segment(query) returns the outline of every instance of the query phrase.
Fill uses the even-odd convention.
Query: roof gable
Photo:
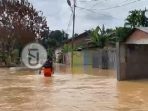
[[[132,30],[132,31],[127,38],[125,42],[127,44],[148,44],[148,27],[139,27],[141,28],[136,28]]]

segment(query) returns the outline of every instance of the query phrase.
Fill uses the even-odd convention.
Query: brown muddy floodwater
[[[55,70],[55,75],[51,78],[44,78],[43,75],[38,75],[36,71],[23,70],[19,70],[19,71],[14,68],[8,69],[0,69],[0,111],[148,111],[148,80],[131,81],[117,82],[115,76],[115,72],[110,70],[103,70],[93,69],[90,67],[86,67],[82,68],[74,67],[71,72],[70,68],[63,65],[56,65]],[[73,74],[70,73],[73,72]]]

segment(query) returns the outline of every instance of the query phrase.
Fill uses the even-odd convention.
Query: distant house
[[[118,80],[138,79],[141,78],[148,78],[148,27],[142,27],[140,28],[134,28],[130,34],[129,34],[124,42],[118,43],[117,48],[117,65],[118,63],[117,74]]]
[[[77,50],[82,50],[84,48],[88,47],[89,42],[91,38],[90,37],[90,31],[87,31],[83,33],[78,35],[79,36],[77,36],[73,38],[67,39],[69,40],[65,41],[64,45],[70,46],[71,48],[72,44],[73,42],[73,48],[74,46],[75,50],[79,51]],[[55,56],[56,62],[64,63],[69,64],[70,64],[71,60],[71,56],[70,55],[72,54],[69,53],[65,54],[64,55],[62,51],[64,46],[62,46],[58,47],[55,51]]]
[[[90,35],[90,31],[87,31],[83,33],[78,35],[78,36],[75,37],[67,40],[65,43],[67,45],[72,45],[73,42],[73,46],[79,50],[80,49],[88,47],[89,44],[91,39]]]

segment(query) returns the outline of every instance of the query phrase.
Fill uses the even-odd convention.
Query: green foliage
[[[130,26],[132,28],[144,26],[142,27],[148,27],[148,19],[145,14],[147,10],[146,9],[144,10],[136,10],[130,11],[128,17],[126,19],[125,26]]]
[[[7,56],[0,58],[1,59],[6,59],[3,61],[6,61],[8,59],[13,59],[13,57],[11,56],[13,52],[16,48],[20,50],[27,44],[34,41],[39,39],[44,38],[49,31],[49,27],[48,29],[47,24],[46,18],[43,16],[42,12],[35,10],[33,6],[27,1],[29,0],[1,0],[0,3],[0,41],[1,51],[2,55],[7,55]]]
[[[49,48],[48,47],[47,52],[48,56],[53,57],[53,51]]]
[[[103,26],[101,29],[99,26],[95,29],[92,29],[91,31],[91,35],[90,33],[91,37],[91,39],[92,43],[96,46],[94,47],[104,48],[105,46],[105,45],[109,39],[107,33],[106,33],[104,25]]]
[[[63,31],[57,30],[53,31],[49,32],[51,33],[47,33],[47,34],[40,42],[47,50],[48,51],[48,55],[51,57],[54,57],[54,50],[58,47],[63,45],[64,41],[66,41],[68,38],[68,34]],[[64,52],[67,52],[67,50],[70,50],[66,48],[66,45],[64,48]]]
[[[70,45],[65,44],[63,47],[63,48],[62,52],[65,53],[72,51],[72,46]]]
[[[106,29],[107,43],[107,44],[116,45],[116,40],[117,42],[116,37],[116,30],[114,29]]]
[[[60,46],[63,45],[64,41],[66,41],[68,38],[68,34],[63,31],[57,30],[53,31],[51,31],[46,37],[42,39],[41,43],[47,48],[55,49],[55,48]]]
[[[125,39],[131,31],[132,29],[131,28],[121,27],[117,27],[116,30],[116,36],[115,34],[117,41],[119,41],[120,42],[125,40]]]
[[[95,28],[97,29],[92,29],[91,32],[91,40],[95,45],[96,47],[97,45],[99,40],[98,31],[99,33],[99,28]]]
[[[68,34],[63,31],[57,30],[53,31],[52,31],[49,36],[49,38],[50,38],[56,42],[56,46],[61,46],[59,45],[63,44],[64,41],[68,39]]]

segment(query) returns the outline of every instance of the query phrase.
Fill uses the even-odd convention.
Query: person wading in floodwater
[[[45,63],[42,67],[39,73],[41,74],[41,71],[43,71],[45,77],[51,77],[54,72],[53,68],[53,64],[52,59],[51,57],[48,57],[47,61]]]

